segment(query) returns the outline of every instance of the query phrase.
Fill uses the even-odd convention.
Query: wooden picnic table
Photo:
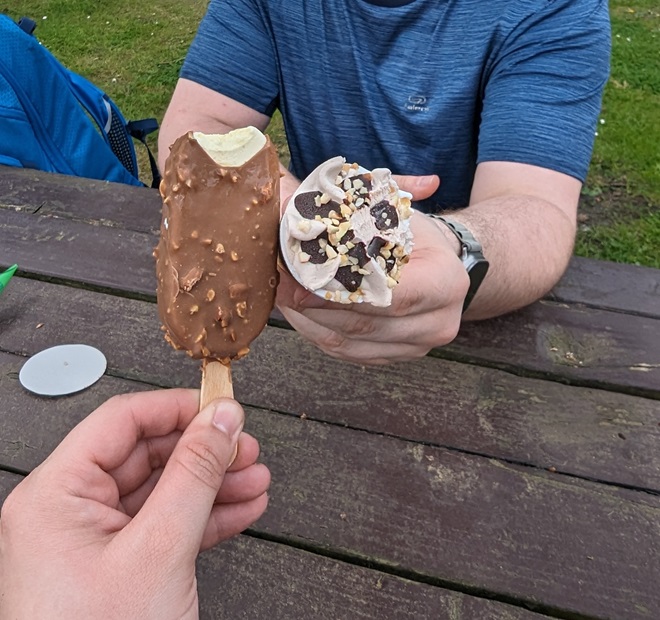
[[[372,368],[337,362],[304,341],[276,313],[245,359],[233,365],[236,396],[246,409],[248,430],[258,438],[273,480],[268,511],[250,530],[200,557],[198,574],[203,618],[290,619],[340,618],[421,619],[660,618],[660,270],[575,258],[561,282],[547,298],[513,315],[464,326],[454,343],[412,363]],[[154,248],[160,221],[160,202],[157,191],[2,167],[0,171],[0,268],[17,262],[21,268],[0,297],[0,499],[49,454],[72,427],[112,394],[164,387],[200,385],[199,365],[164,343],[155,308]],[[93,345],[107,355],[108,371],[93,387],[72,396],[50,399],[30,394],[20,386],[17,373],[28,357],[50,346],[72,342]]]

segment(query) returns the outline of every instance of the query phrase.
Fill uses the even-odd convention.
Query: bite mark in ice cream
[[[399,190],[388,169],[381,168],[368,171],[355,164],[347,164],[343,157],[335,157],[322,164],[305,179],[288,203],[280,229],[280,241],[286,264],[294,277],[305,287],[328,300],[344,303],[368,302],[378,306],[388,306],[391,302],[393,288],[398,284],[403,266],[408,262],[413,244],[409,222],[412,212],[410,194]]]

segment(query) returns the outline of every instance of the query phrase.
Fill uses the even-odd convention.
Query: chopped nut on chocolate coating
[[[194,266],[185,276],[183,276],[180,281],[180,289],[186,292],[190,292],[193,288],[200,280],[203,274],[202,268],[198,266]]]
[[[245,318],[246,316],[247,307],[247,303],[243,301],[236,304],[236,311],[237,315],[241,318]]]
[[[230,299],[235,299],[247,293],[249,289],[248,285],[244,283],[234,283],[228,287]]]

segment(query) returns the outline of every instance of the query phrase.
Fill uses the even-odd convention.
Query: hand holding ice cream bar
[[[355,164],[346,164],[343,157],[335,157],[320,165],[302,183],[288,203],[280,230],[280,242],[287,267],[300,284],[327,300],[343,303],[367,302],[377,306],[388,306],[391,302],[393,288],[398,284],[403,266],[408,262],[413,244],[409,221],[411,214],[411,195],[399,190],[388,169],[381,168],[368,171]]]
[[[160,242],[156,250],[158,285],[158,308],[167,339],[176,349],[183,349],[193,358],[203,360],[202,407],[213,398],[232,395],[229,363],[247,354],[251,343],[265,326],[273,306],[278,281],[277,266],[279,211],[279,170],[276,150],[268,138],[255,128],[247,127],[222,135],[208,135],[192,131],[176,140],[167,159],[160,189],[163,205]],[[216,381],[219,389],[208,389]]]

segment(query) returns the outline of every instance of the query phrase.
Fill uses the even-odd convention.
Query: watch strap
[[[459,222],[443,216],[435,214],[428,214],[432,218],[441,221],[456,237],[460,243],[461,251],[459,256],[467,272],[470,279],[470,284],[464,301],[463,312],[465,312],[474,297],[484,278],[489,268],[489,264],[484,255],[482,246],[474,236],[469,229]]]
[[[442,221],[457,238],[461,246],[461,257],[464,261],[464,254],[471,253],[483,253],[483,249],[481,245],[467,228],[463,224],[440,215],[430,214],[430,217]]]

